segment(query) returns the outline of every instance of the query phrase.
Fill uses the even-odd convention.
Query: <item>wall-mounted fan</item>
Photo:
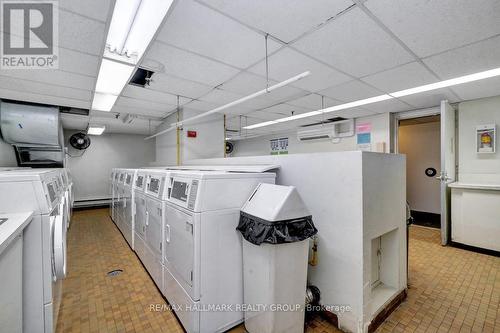
[[[91,142],[90,138],[84,133],[83,132],[79,132],[72,135],[69,140],[70,145],[74,148],[80,150],[84,150],[88,148],[90,146]]]
[[[234,147],[233,143],[232,143],[228,141],[226,141],[225,144],[225,150],[226,154],[231,154],[233,152],[234,148]]]

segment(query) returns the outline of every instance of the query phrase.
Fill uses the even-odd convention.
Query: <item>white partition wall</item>
[[[310,283],[320,287],[322,303],[338,316],[340,328],[354,332],[366,332],[371,321],[387,304],[406,288],[406,240],[405,203],[406,191],[405,168],[405,157],[401,155],[355,152],[316,153],[312,154],[296,154],[281,156],[261,156],[198,160],[188,161],[186,165],[232,165],[273,164],[282,166],[277,173],[276,184],[296,186],[304,201],[312,214],[314,222],[318,229],[318,266],[309,266],[308,278]],[[381,245],[374,248],[377,252],[372,257],[372,243]],[[378,275],[374,282],[373,275]]]

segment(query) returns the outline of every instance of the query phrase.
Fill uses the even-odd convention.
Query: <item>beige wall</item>
[[[428,177],[425,173],[425,169],[433,166],[439,174],[440,168],[440,122],[427,123],[401,126],[399,128],[399,153],[407,155],[407,199],[412,210],[440,214],[440,182],[434,177]]]

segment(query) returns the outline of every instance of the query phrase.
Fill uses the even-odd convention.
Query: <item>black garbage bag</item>
[[[259,245],[263,243],[274,244],[290,243],[302,241],[316,234],[317,230],[312,221],[312,215],[294,219],[278,221],[268,221],[241,211],[239,223],[236,229],[241,232],[242,236],[248,241],[256,245]]]

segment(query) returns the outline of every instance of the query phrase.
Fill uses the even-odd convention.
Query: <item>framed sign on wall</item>
[[[279,139],[274,139],[270,140],[270,154],[273,155],[279,155],[288,154],[288,138],[277,138]]]

